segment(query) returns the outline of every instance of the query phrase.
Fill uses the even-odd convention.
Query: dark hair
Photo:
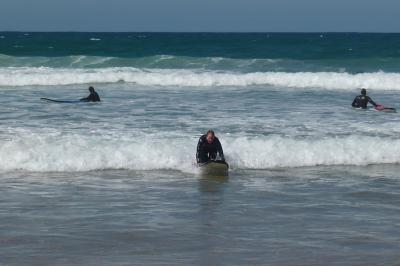
[[[94,91],[94,87],[90,86],[88,89],[90,90],[88,91],[92,91],[90,92]]]
[[[206,134],[206,135],[211,134],[214,136],[215,136],[215,134],[213,130],[209,129]]]
[[[364,95],[366,95],[366,89],[364,88],[361,89],[361,94]]]

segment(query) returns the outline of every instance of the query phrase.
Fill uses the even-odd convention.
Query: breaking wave
[[[137,138],[117,138],[113,139],[99,138],[94,139],[90,137],[74,134],[61,136],[27,133],[8,140],[0,140],[0,171],[26,170],[31,171],[84,171],[108,169],[150,170],[165,169],[170,169],[190,172],[194,171],[193,163],[195,154],[196,138],[153,138],[149,137]],[[351,136],[340,138],[306,139],[298,139],[275,136],[258,138],[236,137],[223,138],[222,142],[227,160],[230,164],[232,169],[267,169],[283,167],[295,167],[325,165],[361,165],[387,163],[400,163],[400,140],[376,137],[367,137]]]
[[[269,72],[239,73],[215,71],[185,70],[159,69],[141,69],[126,67],[103,68],[93,69],[59,69],[42,67],[36,68],[25,67],[27,68],[0,68],[0,86],[56,85],[63,85],[97,83],[115,83],[119,82],[134,83],[146,86],[174,86],[178,87],[189,86],[197,87],[220,86],[234,86],[267,85],[283,87],[304,88],[339,89],[352,89],[360,87],[371,88],[383,90],[400,90],[400,73],[386,73],[382,72],[355,74],[332,72],[299,72],[295,73],[281,72]]]

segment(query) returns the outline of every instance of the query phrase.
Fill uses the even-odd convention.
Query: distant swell
[[[135,83],[140,85],[159,86],[192,86],[196,87],[215,86],[237,86],[260,85],[268,85],[285,87],[302,88],[343,89],[352,89],[360,87],[371,88],[385,90],[400,90],[400,74],[396,73],[387,73],[381,72],[357,74],[330,72],[298,72],[296,73],[276,72],[235,73],[229,72],[190,70],[154,69],[141,69],[126,67],[86,69],[29,68],[0,68],[0,86],[54,85],[62,85],[96,83],[113,83],[120,82]]]
[[[96,138],[79,135],[49,135],[28,133],[16,136],[9,140],[0,140],[0,171],[10,171],[19,169],[33,171],[83,171],[109,169],[151,170],[164,169],[170,169],[193,172],[193,164],[196,144],[196,138],[158,138],[154,136],[150,137],[122,138],[109,139],[100,137]],[[267,169],[281,167],[294,167],[324,165],[361,165],[387,163],[400,163],[400,140],[372,137],[351,136],[340,138],[308,139],[297,139],[278,137],[247,138],[243,137],[221,137],[227,159],[233,169]]]

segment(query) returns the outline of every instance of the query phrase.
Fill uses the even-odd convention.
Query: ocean
[[[398,251],[400,240],[400,165],[400,119],[398,114],[351,108],[351,102],[363,86],[374,101],[389,107],[400,108],[400,34],[318,33],[70,33],[0,32],[0,265],[396,265],[400,263]],[[226,159],[230,166],[228,179],[201,178],[194,165],[197,141],[209,129],[214,129],[223,146]],[[88,86],[94,86],[102,99],[102,103],[52,103],[40,100],[41,97],[72,101],[88,96]]]

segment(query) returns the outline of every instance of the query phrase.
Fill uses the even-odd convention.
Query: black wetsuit
[[[100,98],[98,94],[96,93],[98,92],[93,91],[95,92],[91,92],[89,96],[85,98],[80,99],[80,101],[89,102],[99,102],[100,100]]]
[[[370,103],[375,107],[378,105],[368,96],[364,95],[359,95],[353,100],[352,107],[365,109],[367,108],[367,104]]]
[[[217,137],[214,137],[214,139],[212,143],[208,143],[206,136],[208,135],[204,135],[200,137],[197,147],[197,151],[196,156],[197,163],[202,163],[206,162],[210,160],[215,160],[217,156],[218,152],[221,159],[221,160],[225,160],[224,157],[222,146],[220,142]]]

